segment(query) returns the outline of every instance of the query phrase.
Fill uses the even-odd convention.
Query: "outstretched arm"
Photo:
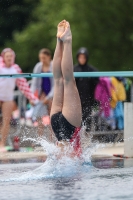
[[[26,79],[24,78],[17,78],[16,83],[21,92],[25,95],[25,97],[29,99],[29,100],[35,104],[39,102],[39,100],[32,92]],[[18,73],[22,73],[22,71],[18,65],[14,65],[14,67]]]
[[[0,66],[3,66],[4,62],[3,64],[3,59],[0,55]]]

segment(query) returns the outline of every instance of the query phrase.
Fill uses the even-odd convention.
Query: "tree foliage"
[[[0,46],[4,45],[6,40],[8,39],[12,39],[13,34],[16,30],[21,31],[24,29],[25,25],[29,23],[30,19],[30,15],[32,10],[37,4],[38,3],[34,0],[0,0]]]
[[[24,71],[32,71],[33,67],[38,59],[38,53],[39,49],[46,47],[51,49],[54,53],[54,51],[56,40],[56,29],[58,22],[64,19],[68,20],[71,25],[73,36],[73,54],[75,59],[76,52],[79,47],[84,46],[88,48],[90,53],[90,63],[96,67],[100,70],[133,70],[132,60],[133,38],[133,1],[131,0],[89,0],[60,0],[56,1],[50,0],[40,0],[39,4],[35,8],[32,12],[30,18],[31,20],[25,28],[25,29],[19,32],[14,33],[13,41],[8,41],[7,45],[11,47],[16,51],[17,55],[17,61],[22,67]]]

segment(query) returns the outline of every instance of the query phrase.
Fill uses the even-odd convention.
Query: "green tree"
[[[89,50],[90,54],[90,63],[95,66],[100,70],[133,70],[132,61],[133,31],[133,19],[132,15],[133,11],[133,1],[131,0],[90,0],[60,0],[56,1],[50,0],[40,0],[40,2],[37,6],[32,13],[32,17],[34,20],[30,22],[26,28],[22,32],[18,32],[14,34],[14,38],[13,42],[7,44],[14,48],[17,53],[17,61],[22,67],[24,71],[31,71],[38,59],[37,56],[39,49],[45,47],[49,48],[54,51],[56,39],[55,40],[56,32],[56,27],[59,21],[63,19],[70,21],[73,35],[73,54],[75,59],[76,52],[78,48],[82,46],[86,46]]]
[[[0,46],[3,46],[7,40],[8,39],[12,39],[13,32],[17,30],[22,31],[24,28],[26,24],[30,22],[30,15],[33,8],[37,5],[37,1],[33,0],[0,0]]]

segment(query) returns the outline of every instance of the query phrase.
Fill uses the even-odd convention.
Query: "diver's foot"
[[[60,38],[64,32],[65,30],[66,20],[63,20],[58,24],[57,29],[57,38],[60,39]]]
[[[64,32],[60,37],[60,39],[64,42],[71,42],[72,40],[72,36],[69,22],[66,21],[65,27],[65,31]]]

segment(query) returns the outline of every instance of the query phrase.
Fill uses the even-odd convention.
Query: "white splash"
[[[79,158],[76,157],[74,158],[67,157],[65,153],[60,159],[57,159],[57,155],[61,154],[61,149],[57,147],[55,143],[51,143],[46,137],[40,138],[42,137],[34,138],[28,138],[24,137],[23,140],[29,140],[37,144],[40,144],[45,151],[47,155],[47,159],[44,164],[34,170],[27,172],[15,177],[4,180],[5,181],[22,181],[35,180],[52,178],[67,177],[76,177],[87,170],[91,170],[89,169],[92,168],[91,161],[91,157],[93,153],[101,145],[97,142],[91,142],[92,136],[93,135],[87,135],[84,128],[83,126],[80,133],[81,137],[81,141],[83,152],[81,157]],[[66,148],[67,154],[68,152],[68,148]],[[86,163],[88,164],[86,166],[85,162]]]

